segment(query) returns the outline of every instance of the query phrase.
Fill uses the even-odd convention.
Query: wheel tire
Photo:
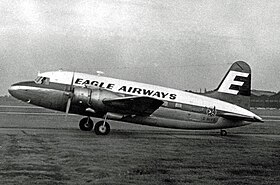
[[[104,126],[103,127],[104,121],[100,121],[96,123],[94,129],[94,133],[95,131],[96,135],[107,135],[110,131],[110,126],[106,121]]]
[[[89,118],[85,118],[81,119],[81,120],[79,124],[80,130],[85,131],[91,131],[93,128],[93,121]]]
[[[220,131],[221,136],[227,136],[227,131],[225,130],[221,130],[221,133]]]

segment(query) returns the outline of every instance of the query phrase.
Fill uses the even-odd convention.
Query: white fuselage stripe
[[[196,94],[164,87],[147,84],[135,82],[116,79],[107,77],[92,75],[81,73],[74,73],[74,85],[82,87],[86,85],[82,84],[88,82],[98,86],[109,87],[112,92],[137,96],[149,96],[139,93],[140,89],[144,90],[149,90],[155,92],[159,92],[153,97],[165,101],[170,101],[175,103],[179,103],[191,105],[201,107],[207,107],[214,108],[228,112],[236,113],[244,115],[251,117],[259,117],[251,112],[245,109],[233,104],[212,98],[201,95]],[[73,72],[61,71],[56,71],[52,72],[48,72],[40,74],[41,76],[49,77],[51,82],[70,85],[73,77]],[[173,99],[166,96],[164,97],[161,95],[162,93],[175,94],[177,98]],[[131,87],[131,91],[127,90]],[[76,85],[75,82],[80,82]],[[123,87],[126,87],[125,92]]]

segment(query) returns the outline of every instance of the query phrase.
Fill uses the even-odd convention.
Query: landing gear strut
[[[91,131],[93,128],[93,121],[89,118],[91,117],[89,117],[81,119],[80,123],[79,124],[80,129],[83,131]]]
[[[221,136],[226,136],[227,135],[227,131],[225,130],[221,130],[220,132]]]
[[[107,135],[110,131],[110,125],[106,122],[107,118],[107,114],[105,114],[104,119],[104,121],[100,121],[95,124],[95,126],[94,130],[97,135]]]

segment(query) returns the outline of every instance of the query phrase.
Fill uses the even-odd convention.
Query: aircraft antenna
[[[96,71],[96,72],[98,76],[101,76],[105,73],[101,71],[100,71]]]

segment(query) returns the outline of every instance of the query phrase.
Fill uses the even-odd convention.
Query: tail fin
[[[242,61],[238,61],[233,64],[232,65],[225,76],[222,81],[219,85],[218,88],[211,92],[208,92],[204,95],[211,97],[232,103],[247,109],[251,108],[250,107],[251,83],[251,71],[250,66],[246,63]]]

